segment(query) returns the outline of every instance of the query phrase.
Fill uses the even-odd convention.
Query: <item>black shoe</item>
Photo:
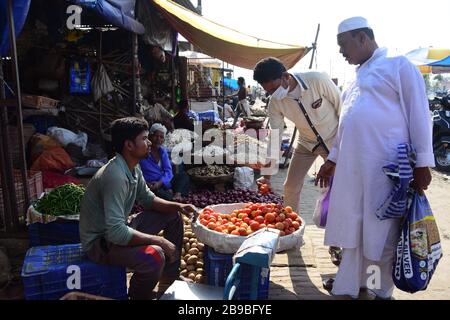
[[[329,251],[330,257],[331,260],[334,265],[339,266],[341,262],[342,258],[342,249],[338,247],[329,247]]]
[[[333,288],[333,284],[335,280],[334,278],[331,278],[327,279],[322,282],[323,286],[324,289],[330,292]]]

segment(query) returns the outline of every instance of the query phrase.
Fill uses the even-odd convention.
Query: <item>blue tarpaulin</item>
[[[145,30],[144,26],[138,21],[134,19],[135,14],[134,11],[135,4],[135,0],[73,0],[72,2],[80,6],[88,8],[92,10],[102,17],[107,21],[116,26],[138,34],[143,34]]]
[[[430,66],[446,67],[450,67],[450,56],[447,57],[441,60],[428,64]]]
[[[239,88],[237,80],[233,79],[225,78],[224,81],[224,86],[232,89],[233,90],[238,90]]]
[[[0,0],[0,56],[6,56],[8,52],[10,46],[9,35],[9,26],[7,12],[8,14],[7,5],[7,0]],[[16,0],[12,1],[13,5],[13,11],[15,31],[16,38],[18,37],[23,27],[27,17],[31,0]]]

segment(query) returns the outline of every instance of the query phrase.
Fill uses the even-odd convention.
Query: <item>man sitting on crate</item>
[[[191,217],[196,209],[191,205],[166,201],[155,196],[147,186],[138,163],[149,155],[151,143],[148,139],[148,123],[144,120],[130,117],[114,121],[111,128],[112,142],[117,155],[98,171],[89,183],[81,203],[80,224],[80,234],[83,250],[93,262],[122,266],[133,269],[134,273],[130,281],[129,295],[131,299],[152,299],[152,292],[158,281],[165,286],[180,278],[179,272],[183,235],[183,222],[180,213]],[[129,217],[135,200],[142,204],[147,211]],[[164,231],[164,237],[156,236],[160,231]]]

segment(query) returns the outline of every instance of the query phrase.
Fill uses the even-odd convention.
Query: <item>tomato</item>
[[[201,219],[200,222],[203,226],[207,226],[209,222],[209,221],[205,219]]]
[[[239,220],[235,217],[233,217],[229,220],[233,223],[235,223]]]
[[[290,235],[292,232],[287,228],[283,230],[285,234],[286,235]]]
[[[253,212],[252,210],[249,216],[253,218],[254,218],[259,215],[256,213],[259,211],[255,210]]]
[[[227,228],[230,233],[235,230],[238,228],[234,225],[232,224],[230,224],[232,225],[228,224]]]
[[[293,233],[297,230],[293,227],[290,227],[289,230],[292,234]]]
[[[285,228],[283,229],[288,229],[290,226],[289,222],[286,220],[284,221],[283,222]]]
[[[280,237],[281,237],[286,235],[284,231],[280,231]]]
[[[200,216],[202,217],[200,218],[206,219],[204,220],[209,220],[210,219],[210,215],[208,214],[204,214]]]
[[[240,236],[240,234],[238,230],[234,230],[229,234]]]
[[[207,226],[209,229],[214,230],[216,228],[216,224],[215,223],[210,221]]]
[[[214,231],[216,231],[220,233],[223,231],[223,227],[221,226],[216,226],[214,229]]]
[[[248,228],[247,229],[247,235],[246,233],[247,236],[253,233],[254,232],[250,227]]]
[[[248,226],[248,224],[244,222],[242,222],[240,226],[240,227],[247,228]]]
[[[265,219],[265,218],[261,216],[258,216],[253,220],[259,223],[260,224],[264,223]]]
[[[249,224],[251,220],[249,217],[246,217],[242,220],[246,223]]]
[[[260,224],[256,221],[252,221],[250,224],[250,226],[251,230],[255,231],[259,230],[260,226]]]
[[[277,222],[283,222],[286,218],[285,214],[281,213],[280,213],[276,219]]]
[[[276,229],[275,225],[273,224],[268,224],[267,227],[269,228]]]
[[[267,227],[266,224],[262,223],[261,225],[260,223],[259,229],[262,229]]]
[[[298,216],[295,212],[290,212],[292,213],[288,213],[287,216],[287,217],[293,219],[291,220],[295,220]]]
[[[240,213],[238,216],[238,218],[243,220],[246,216],[247,217],[249,216],[245,213]]]
[[[292,224],[292,227],[296,230],[298,230],[300,226],[299,222],[298,221],[294,221]]]
[[[229,232],[226,228],[222,230],[222,233],[227,234],[229,234]]]
[[[285,210],[287,213],[292,213],[293,211],[292,207],[288,206],[287,207],[286,205]]]
[[[266,221],[270,223],[275,221],[276,218],[274,213],[268,212],[270,213],[266,213],[265,218]]]
[[[280,222],[278,222],[275,224],[275,228],[280,230],[284,230],[285,226],[284,223]]]
[[[289,226],[291,226],[293,221],[291,218],[287,218],[286,220],[285,218],[285,222],[287,222]]]
[[[247,234],[247,229],[243,227],[240,227],[238,230],[239,234],[242,236],[246,236]]]

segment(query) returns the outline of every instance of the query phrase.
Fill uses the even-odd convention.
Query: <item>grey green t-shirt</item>
[[[102,236],[108,241],[118,245],[126,245],[131,240],[133,233],[132,229],[127,226],[128,217],[136,200],[146,208],[150,208],[155,195],[150,190],[147,186],[144,179],[139,164],[134,168],[133,172],[129,169],[125,160],[120,154],[116,154],[116,156],[112,159],[96,173],[87,186],[85,194],[81,202],[80,223],[80,235],[83,251],[88,252],[94,241]]]

